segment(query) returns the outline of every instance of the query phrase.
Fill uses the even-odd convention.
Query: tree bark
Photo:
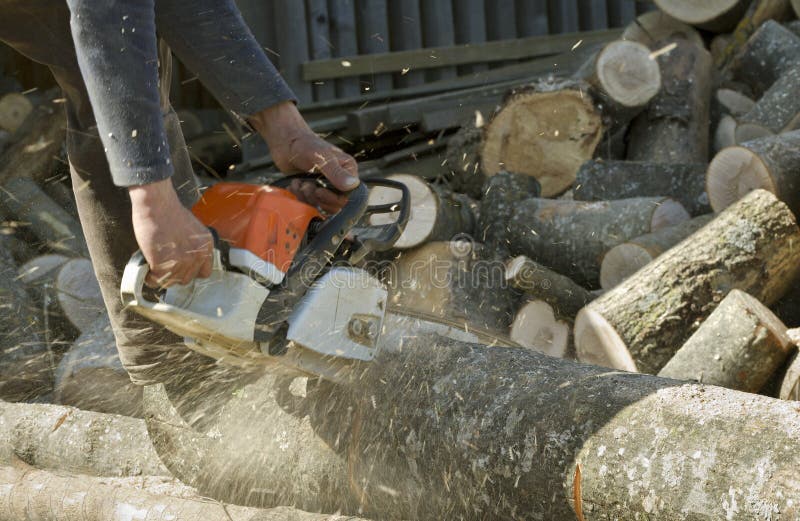
[[[43,103],[36,107],[19,131],[25,131],[24,137],[7,149],[4,153],[0,162],[0,185],[5,183],[11,178],[31,178],[37,180],[47,179],[52,171],[53,158],[62,145],[65,137],[66,122],[64,109],[59,107],[51,107],[49,103]]]
[[[731,36],[731,42],[718,57],[714,61],[716,67],[721,69],[733,58],[750,37],[762,24],[768,20],[775,20],[782,21],[790,17],[791,9],[789,0],[756,0],[751,3],[747,11],[737,25]]]
[[[752,89],[753,99],[758,99],[790,68],[800,60],[800,38],[777,22],[768,20],[753,34],[730,63],[724,74],[747,85]]]
[[[745,0],[716,0],[700,2],[694,2],[682,0],[654,0],[656,4],[662,11],[679,20],[709,31],[719,33],[726,32],[735,27],[746,10],[749,2]]]
[[[663,86],[646,110],[633,121],[629,133],[628,160],[670,163],[703,163],[708,162],[710,105],[713,69],[710,55],[704,48],[686,40],[671,41],[677,47],[657,58],[660,66]],[[668,45],[670,41],[664,41],[662,45]]]
[[[745,291],[767,305],[775,303],[793,283],[800,268],[800,251],[796,246],[800,233],[794,216],[787,206],[768,192],[758,189],[720,214],[711,222],[612,290],[592,302],[577,315],[575,326],[575,341],[579,359],[583,361],[626,370],[656,373],[662,368],[726,294],[733,289]]]
[[[123,416],[100,414],[63,406],[44,404],[19,404],[0,402],[0,463],[7,465],[16,457],[33,466],[101,476],[169,475],[152,446],[143,421]]]
[[[4,183],[0,192],[0,205],[10,217],[29,224],[30,229],[33,233],[48,249],[73,256],[81,256],[88,257],[88,252],[82,230],[78,222],[41,190],[31,178],[25,177],[16,177]]]
[[[405,184],[410,193],[410,216],[404,231],[393,247],[403,250],[413,248],[432,241],[445,241],[461,235],[471,236],[474,232],[476,224],[475,208],[476,204],[461,194],[449,193],[444,189],[428,183],[417,176],[405,174],[393,174],[386,177]],[[377,187],[371,190],[369,202],[371,205],[392,203],[400,200],[400,191],[389,188]],[[396,212],[385,214],[378,214],[371,216],[370,220],[373,225],[386,224],[396,221],[398,216]]]
[[[532,300],[523,304],[517,312],[511,325],[510,338],[521,346],[532,349],[540,353],[557,358],[574,358],[570,353],[570,337],[572,321],[560,319],[551,305],[541,300]]]
[[[766,136],[794,130],[800,125],[800,98],[797,94],[797,87],[800,83],[800,62],[784,72],[781,76],[766,92],[758,101],[751,110],[739,118],[737,129],[737,142],[741,143],[754,138]]]
[[[685,39],[703,47],[704,42],[698,31],[691,26],[680,21],[659,10],[655,10],[640,15],[631,23],[627,26],[622,35],[623,40],[633,41],[646,45],[652,50],[656,50],[658,42],[665,40]]]
[[[156,477],[138,478],[102,478],[50,472],[20,466],[14,467],[0,467],[0,521],[40,520],[89,521],[164,519],[174,521],[338,521],[359,520],[354,517],[309,513],[286,507],[265,510],[218,503],[197,495],[192,489],[172,479]]]
[[[169,403],[164,386],[147,389],[146,402],[151,403],[149,424],[157,447],[170,458],[180,458],[194,472],[189,476],[203,492],[225,501],[247,497],[250,505],[259,499],[252,490],[278,491],[290,484],[299,470],[308,481],[327,474],[339,485],[338,505],[344,513],[362,509],[364,514],[382,519],[574,519],[575,466],[581,465],[580,500],[588,519],[716,519],[733,510],[736,520],[762,520],[765,507],[789,518],[798,515],[796,470],[800,460],[796,447],[800,440],[795,404],[709,386],[617,372],[552,358],[521,348],[490,348],[445,340],[410,330],[389,329],[383,351],[365,372],[355,393],[321,382],[310,386],[306,398],[279,399],[291,384],[265,377],[236,393],[220,395],[225,410],[248,417],[230,425],[228,416],[220,416],[213,438],[196,433],[167,416],[158,416]],[[345,473],[326,474],[309,461],[295,461],[282,473],[271,466],[286,459],[300,435],[308,453],[316,452],[315,446],[337,447]],[[284,504],[299,504],[321,497],[319,490],[306,488],[273,498]],[[277,448],[273,434],[283,432],[284,451]],[[303,417],[306,424],[299,431],[292,425]],[[197,453],[198,437],[205,443],[203,453]],[[249,451],[242,451],[242,439],[247,439]]]
[[[708,167],[706,182],[710,204],[717,213],[755,189],[763,189],[773,193],[796,213],[800,210],[800,130],[772,136],[768,136],[723,149],[713,159]]]
[[[513,254],[524,255],[584,285],[596,285],[599,279],[600,263],[603,254],[614,246],[633,238],[689,219],[689,215],[679,203],[667,198],[631,198],[610,201],[592,202],[563,200],[529,199],[518,204],[515,212],[509,223],[509,241]]]
[[[742,291],[732,290],[657,375],[661,377],[696,381],[751,393],[760,391],[776,371],[782,366],[794,346],[786,333],[787,328],[772,312],[757,300]]]
[[[523,255],[520,255],[510,260],[506,265],[506,279],[512,287],[524,293],[529,297],[541,300],[552,306],[557,317],[573,319],[581,309],[594,299],[592,293],[565,276],[557,273]]]
[[[606,161],[590,160],[583,164],[577,174],[574,192],[574,200],[587,201],[598,201],[639,197],[654,197],[661,196],[670,197],[681,203],[692,216],[702,215],[711,212],[705,188],[706,163],[682,164],[660,163],[637,161]]]
[[[728,115],[736,119],[742,118],[746,114],[752,110],[756,102],[748,96],[730,88],[719,88],[715,93],[712,99],[711,112],[711,119],[713,127],[717,127],[722,117]]]
[[[510,248],[508,236],[509,221],[517,204],[526,199],[540,196],[541,188],[537,180],[531,176],[506,172],[500,172],[489,178],[484,186],[480,216],[478,223],[476,239],[492,250],[507,252]]]
[[[648,234],[632,239],[609,250],[603,257],[600,272],[600,283],[602,288],[607,290],[613,288],[666,251],[697,231],[712,220],[712,215],[704,215],[671,227],[664,228]]]
[[[483,187],[488,177],[481,166],[480,153],[480,145],[483,138],[483,116],[481,116],[481,126],[476,125],[474,121],[461,127],[450,139],[447,146],[445,157],[445,161],[450,174],[450,183],[454,190],[475,198],[480,198],[483,194]]]

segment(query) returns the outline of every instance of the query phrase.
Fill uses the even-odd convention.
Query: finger
[[[317,204],[325,211],[329,213],[336,213],[346,204],[347,200],[346,196],[336,194],[328,190],[322,188],[318,188],[315,193],[315,197],[318,203]]]
[[[341,163],[348,164],[347,159],[343,157],[339,157],[338,154],[321,164],[320,168],[324,176],[338,189],[344,191],[349,191],[356,187],[360,182],[355,171],[345,169]]]
[[[207,278],[211,276],[213,265],[213,260],[212,256],[210,256],[204,260],[196,277],[203,278]]]
[[[183,285],[187,285],[193,281],[197,276],[203,266],[200,262],[192,264],[186,271],[182,273],[179,284]]]
[[[303,201],[308,204],[316,206],[317,202],[315,197],[316,187],[314,183],[306,182],[301,185],[300,190],[302,197]]]
[[[355,177],[358,177],[358,163],[353,157],[348,154],[337,148],[337,155],[340,166],[346,170],[349,174]]]
[[[293,179],[287,188],[288,192],[289,191],[301,200],[301,201],[306,202],[303,198],[302,188],[303,182],[298,179]]]

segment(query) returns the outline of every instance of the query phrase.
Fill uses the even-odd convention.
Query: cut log
[[[608,290],[619,284],[666,251],[694,233],[713,219],[710,215],[706,215],[638,237],[614,247],[603,256],[600,273],[600,283],[602,288]]]
[[[720,214],[712,221],[615,288],[592,302],[577,315],[574,332],[579,360],[624,370],[657,373],[669,360],[725,295],[732,289],[744,290],[768,306],[775,303],[793,283],[800,268],[800,251],[796,246],[800,236],[795,217],[786,205],[765,190],[756,190]]]
[[[46,255],[41,255],[34,258],[19,267],[18,279],[27,285],[36,285],[46,281],[54,281],[56,277],[56,273],[65,263],[69,262],[70,258],[59,254],[50,254]]]
[[[24,95],[17,93],[10,93],[0,97],[0,129],[4,130],[13,134],[22,124],[33,110],[33,105]]]
[[[486,176],[492,176],[501,171],[507,171],[534,176],[541,185],[543,197],[550,197],[563,193],[574,181],[576,172],[582,163],[593,156],[603,134],[603,125],[600,112],[595,108],[588,85],[582,82],[568,81],[564,82],[542,82],[533,87],[519,90],[510,95],[485,129],[482,143],[479,150],[481,168]]]
[[[506,279],[512,287],[524,293],[529,297],[541,300],[551,305],[556,315],[573,320],[579,311],[595,298],[592,293],[574,282],[569,278],[553,271],[523,255],[520,255],[510,260],[506,265]]]
[[[723,519],[727,508],[738,521],[763,520],[765,507],[790,519],[800,515],[796,471],[800,463],[800,431],[795,404],[720,388],[608,370],[552,358],[522,348],[490,348],[451,341],[389,324],[384,349],[366,371],[355,394],[323,382],[311,385],[305,398],[289,394],[290,383],[263,377],[237,392],[217,396],[235,420],[223,415],[216,419],[221,428],[206,437],[168,414],[168,395],[162,386],[147,389],[146,402],[153,403],[148,424],[163,457],[186,464],[177,477],[195,482],[202,493],[226,502],[241,498],[255,507],[267,493],[269,501],[298,505],[322,497],[332,489],[341,492],[336,498],[340,510],[385,519],[471,519],[574,520],[575,467],[581,465],[580,504],[594,519],[613,512],[613,519]],[[321,447],[337,446],[345,472],[329,475],[322,460],[285,460],[298,444],[313,454]],[[307,488],[281,493],[300,471],[311,482],[328,475],[333,481],[323,490]],[[275,469],[275,460],[288,464]]]
[[[777,22],[768,20],[754,33],[729,64],[726,75],[749,86],[752,90],[754,99],[758,99],[789,69],[800,60],[800,38]]]
[[[715,112],[720,118],[724,115],[730,115],[736,118],[740,118],[752,110],[756,103],[753,99],[737,91],[727,88],[719,88],[716,92],[712,101],[712,106]]]
[[[658,56],[657,60],[660,66],[663,87],[644,112],[633,121],[629,132],[628,159],[632,160],[668,163],[703,163],[708,162],[710,105],[713,69],[710,55],[704,48],[686,40],[677,40],[672,42],[664,41],[662,45],[675,44],[673,49]]]
[[[613,247],[635,237],[688,220],[690,216],[680,204],[670,198],[632,198],[611,201],[591,202],[564,200],[530,199],[519,203],[509,223],[509,242],[512,254],[525,255],[564,275],[568,275],[580,284],[595,286],[598,281],[602,255]]]
[[[713,150],[715,154],[726,148],[737,144],[736,137],[736,130],[738,125],[735,119],[732,116],[726,115],[720,119],[715,131],[713,143]]]
[[[718,34],[712,38],[709,44],[709,52],[711,53],[714,63],[717,63],[721,56],[725,54],[726,50],[732,41],[732,33],[725,33],[723,34]]]
[[[783,21],[790,17],[791,9],[789,0],[754,0],[739,21],[731,36],[731,41],[724,51],[716,57],[714,62],[717,68],[723,68],[737,53],[755,31],[767,20],[774,20]]]
[[[484,187],[479,221],[476,234],[477,240],[492,250],[501,250],[506,253],[509,249],[508,236],[509,221],[517,204],[526,199],[540,196],[541,188],[537,180],[531,176],[506,172],[500,172],[488,179]]]
[[[583,164],[577,174],[574,192],[574,200],[589,201],[597,201],[643,197],[667,196],[679,201],[691,215],[696,216],[711,212],[705,188],[705,177],[706,167],[705,163],[686,164],[674,163],[659,163],[634,161],[606,161],[590,160]]]
[[[734,28],[746,10],[749,2],[745,0],[654,0],[655,4],[663,11],[677,20],[717,33],[726,32]]]
[[[794,20],[784,24],[784,26],[796,35],[800,37],[800,20]],[[792,3],[798,5],[798,0],[792,0]],[[795,6],[795,11],[799,10]]]
[[[119,358],[116,347],[115,338],[107,315],[103,315],[76,340],[61,359],[55,373],[54,401],[59,404],[73,406],[84,410],[135,417],[142,417],[142,387],[132,383]]]
[[[468,240],[445,242],[432,242],[415,249],[403,252],[389,268],[386,281],[389,289],[389,302],[398,309],[442,318],[462,324],[500,333],[505,333],[513,318],[513,305],[511,292],[505,290],[504,264],[495,258],[495,251]]]
[[[471,236],[474,232],[476,224],[475,205],[468,197],[450,192],[429,183],[417,176],[405,174],[392,174],[386,178],[403,183],[410,191],[410,215],[406,227],[394,247],[401,250],[413,248],[431,241],[449,240],[461,235]],[[370,191],[369,205],[396,203],[400,200],[400,191],[392,188],[376,187]],[[370,220],[372,225],[388,224],[396,221],[398,217],[397,211],[391,213],[371,215]]]
[[[0,185],[11,179],[29,177],[40,181],[49,178],[52,171],[54,158],[64,142],[66,125],[65,118],[65,112],[61,106],[52,106],[48,103],[38,105],[27,119],[23,127],[25,131],[24,137],[5,150],[0,165]]]
[[[569,354],[570,343],[571,321],[561,320],[557,317],[552,306],[541,300],[532,300],[520,307],[511,326],[510,338],[521,346],[532,349],[546,355],[558,358],[572,358]]]
[[[487,178],[481,166],[479,150],[483,135],[484,116],[481,115],[478,122],[474,121],[462,126],[450,139],[447,146],[445,161],[450,174],[450,182],[454,190],[475,198],[481,198],[484,184]]]
[[[56,469],[100,476],[116,476],[169,475],[152,446],[143,421],[123,416],[98,414],[64,406],[44,404],[19,404],[0,402],[0,463],[7,465],[16,457],[31,465],[42,468]]]
[[[0,205],[5,213],[18,221],[28,224],[31,231],[47,248],[70,255],[89,257],[80,223],[51,199],[31,178],[19,177],[10,180],[3,184],[0,193]]]
[[[786,360],[794,346],[786,333],[787,328],[772,312],[757,300],[746,293],[733,289],[723,300],[659,373],[661,377],[695,381],[751,393],[759,392]]]
[[[800,211],[800,130],[773,136],[769,136],[746,142],[740,145],[726,148],[716,154],[708,167],[706,183],[710,203],[714,211],[718,212],[730,205],[754,189],[763,189],[772,192],[795,212]]]
[[[791,0],[791,5],[795,14],[799,19],[800,17],[800,0]]]
[[[173,479],[162,477],[132,478],[100,478],[73,474],[55,473],[18,465],[0,467],[0,521],[17,521],[25,519],[71,521],[96,521],[161,519],[176,521],[358,521],[355,517],[309,513],[288,507],[269,509],[258,509],[224,504],[199,496],[190,488]]]
[[[654,10],[640,15],[631,23],[627,26],[622,35],[622,39],[637,42],[645,45],[654,50],[658,42],[665,40],[685,39],[703,47],[704,42],[698,31],[691,26],[675,19],[664,12],[659,10]]]
[[[800,356],[796,354],[789,365],[781,381],[778,393],[778,397],[783,400],[787,400],[800,401]],[[800,331],[796,329],[787,330],[787,335],[791,338],[793,343],[797,346],[800,342]]]
[[[781,76],[766,92],[758,101],[751,110],[739,118],[736,134],[737,144],[757,138],[794,130],[800,125],[800,98],[797,94],[800,83],[800,62],[786,71]]]

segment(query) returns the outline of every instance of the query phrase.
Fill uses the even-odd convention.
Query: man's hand
[[[150,267],[146,282],[150,287],[168,287],[174,284],[187,284],[196,277],[210,277],[212,265],[213,238],[209,230],[201,223],[180,202],[169,179],[145,185],[130,187],[129,192],[132,204],[132,219],[136,239]]]
[[[264,110],[250,118],[250,122],[268,144],[274,163],[283,172],[321,172],[338,190],[349,191],[356,187],[359,183],[356,161],[342,150],[320,138],[308,127],[293,102],[285,102]],[[338,211],[346,201],[345,197],[337,195],[310,182],[302,183],[294,181],[289,189],[308,203],[320,206],[324,210],[330,212]]]

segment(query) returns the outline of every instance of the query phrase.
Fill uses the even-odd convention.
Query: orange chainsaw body
[[[303,241],[310,223],[315,219],[324,219],[317,209],[298,200],[296,196],[287,190],[272,186],[230,182],[221,182],[207,189],[191,211],[204,224],[216,230],[221,239],[229,243],[230,247],[244,249],[276,267],[281,272],[286,273]]]

